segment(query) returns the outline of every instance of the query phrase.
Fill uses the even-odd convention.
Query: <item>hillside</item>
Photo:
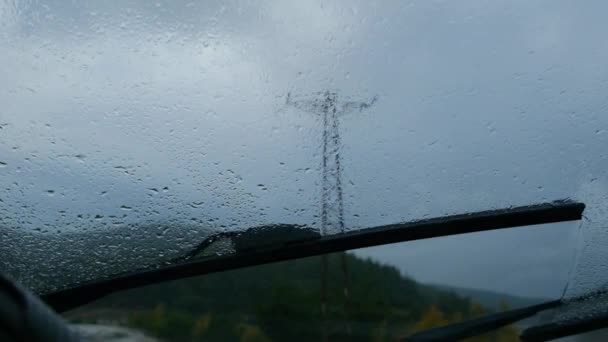
[[[506,303],[511,308],[519,308],[541,303],[551,299],[545,298],[534,298],[517,296],[508,294],[485,290],[434,284],[426,284],[441,290],[450,291],[462,297],[469,298],[490,310],[499,310],[502,303]]]
[[[329,256],[325,317],[321,313],[321,256],[242,269],[175,281],[117,293],[78,310],[68,313],[67,317],[74,322],[110,322],[143,330],[149,334],[166,340],[183,341],[201,340],[280,341],[302,341],[319,340],[324,332],[331,341],[349,340],[368,341],[389,341],[413,332],[477,316],[485,312],[480,305],[452,292],[421,284],[412,279],[402,276],[396,268],[384,265],[349,254],[345,256],[349,271],[348,300],[344,297],[344,280],[340,254]],[[507,336],[517,336],[512,328],[499,333]]]

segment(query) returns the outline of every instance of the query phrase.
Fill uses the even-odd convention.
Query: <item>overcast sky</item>
[[[424,281],[499,290],[529,296],[558,296],[570,278],[567,295],[574,295],[603,285],[606,279],[605,244],[607,144],[608,44],[605,2],[547,1],[383,1],[297,1],[200,1],[139,1],[112,4],[101,1],[0,2],[0,221],[13,232],[34,234],[27,246],[37,254],[18,261],[21,268],[32,269],[48,262],[50,246],[36,246],[36,234],[61,234],[117,227],[130,223],[169,221],[194,225],[194,236],[215,229],[236,229],[270,223],[296,223],[317,226],[320,204],[321,123],[317,115],[285,105],[288,91],[299,99],[311,99],[318,91],[335,90],[343,101],[379,99],[370,109],[341,117],[346,225],[350,229],[443,215],[570,198],[586,202],[585,222],[455,237],[385,247],[359,252],[398,266],[404,272]],[[128,235],[106,267],[118,270],[121,251],[155,248]],[[90,266],[68,263],[57,269],[83,279],[96,276],[78,273]],[[0,251],[12,255],[26,244],[22,241],[6,242]],[[178,247],[185,240],[166,235],[164,242]]]

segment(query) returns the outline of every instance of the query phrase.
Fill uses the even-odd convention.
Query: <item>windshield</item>
[[[0,155],[0,269],[41,295],[117,275],[181,262],[203,241],[218,234],[242,232],[257,227],[284,225],[302,228],[300,233],[261,235],[244,243],[250,251],[291,235],[306,239],[355,231],[364,228],[441,216],[570,199],[586,203],[585,218],[561,236],[549,230],[513,234],[513,241],[530,247],[528,258],[556,257],[545,273],[567,274],[564,296],[578,296],[601,288],[607,280],[605,244],[607,168],[606,61],[608,54],[604,41],[606,3],[579,5],[569,1],[488,3],[474,0],[457,2],[415,1],[387,3],[330,1],[301,3],[229,1],[134,1],[113,5],[105,2],[13,1],[0,3]],[[519,263],[503,257],[486,260],[473,283],[499,265],[513,267]],[[235,245],[218,242],[196,257],[214,257],[234,253]],[[466,243],[473,248],[492,250],[503,243],[500,239],[479,237]],[[534,297],[552,282],[535,274]],[[400,267],[403,257],[387,252],[379,258]],[[431,257],[448,259],[453,251],[438,248]],[[447,274],[440,274],[441,279],[459,284]],[[422,268],[426,260],[408,260]]]
[[[100,300],[67,312],[63,315],[86,336],[99,336],[100,340],[110,340],[112,335],[121,332],[134,337],[139,334],[166,341],[396,341],[414,334],[492,314],[523,308],[559,298],[567,280],[567,272],[556,272],[551,275],[543,274],[545,268],[561,257],[557,255],[536,259],[521,255],[516,258],[517,268],[495,263],[492,274],[478,271],[483,264],[480,259],[496,260],[512,253],[513,248],[530,254],[535,247],[519,245],[514,236],[533,238],[535,233],[551,231],[564,241],[574,227],[566,225],[559,227],[547,225],[536,227],[526,233],[509,230],[478,233],[476,238],[499,239],[504,243],[492,251],[471,249],[469,244],[478,242],[475,237],[471,242],[463,236],[449,237],[387,245],[352,251],[344,255],[339,253],[281,262],[168,282],[115,293]],[[534,317],[489,330],[467,341],[519,341],[518,335],[525,329],[539,321]],[[453,251],[450,259],[439,259],[434,256],[442,249]],[[402,261],[396,267],[388,263],[396,256]],[[414,260],[424,260],[424,268],[415,266]],[[539,287],[537,279],[545,279],[546,283]],[[454,338],[434,339],[448,341],[461,340]],[[564,248],[550,243],[547,248]]]

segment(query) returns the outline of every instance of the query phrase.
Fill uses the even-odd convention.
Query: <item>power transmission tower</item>
[[[312,99],[292,99],[291,94],[287,95],[286,104],[319,116],[323,125],[322,136],[322,159],[321,168],[322,178],[321,201],[321,235],[345,233],[344,206],[341,157],[340,152],[341,143],[339,117],[354,111],[362,111],[376,103],[377,97],[372,98],[369,102],[353,101],[338,102],[338,93],[327,91],[323,93],[314,94]],[[323,319],[323,340],[327,342],[327,331],[325,325],[325,317],[327,313],[327,283],[328,261],[327,255],[323,255],[321,269],[321,312]],[[345,302],[344,311],[347,335],[352,335],[348,319],[349,291],[349,277],[345,254],[341,252],[341,263],[344,280],[344,296]]]

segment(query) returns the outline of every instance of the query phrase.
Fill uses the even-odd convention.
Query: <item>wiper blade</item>
[[[600,314],[588,318],[584,318],[562,322],[553,323],[532,327],[524,330],[520,336],[520,341],[546,341],[555,339],[579,334],[608,327],[608,312]]]
[[[556,314],[558,319],[550,323],[535,326],[525,329],[520,336],[521,341],[546,341],[592,331],[608,327],[608,292],[605,290],[590,293],[580,297],[571,299],[564,301]]]
[[[596,330],[608,327],[608,290],[598,290],[584,295],[566,300],[557,300],[495,314],[491,314],[475,319],[438,328],[430,329],[417,333],[406,338],[405,341],[433,341],[458,340],[479,335],[535,315],[540,312],[553,309],[553,315],[558,318],[550,323],[538,325],[525,329],[520,336],[520,341],[546,341]]]
[[[340,234],[321,236],[315,239],[293,240],[257,249],[250,249],[245,252],[209,258],[197,259],[179,264],[117,276],[109,279],[80,284],[75,287],[46,294],[40,297],[57,311],[65,311],[82,305],[116,291],[128,289],[171,280],[257,265],[330,253],[393,243],[499,229],[567,221],[580,220],[585,207],[583,203],[561,200],[548,203],[448,216],[361,229]],[[191,258],[191,252],[186,256]]]
[[[425,330],[412,335],[402,340],[412,342],[433,341],[454,341],[476,336],[501,328],[515,322],[534,316],[539,312],[559,306],[562,301],[556,300],[539,304],[489,315],[441,327]]]

